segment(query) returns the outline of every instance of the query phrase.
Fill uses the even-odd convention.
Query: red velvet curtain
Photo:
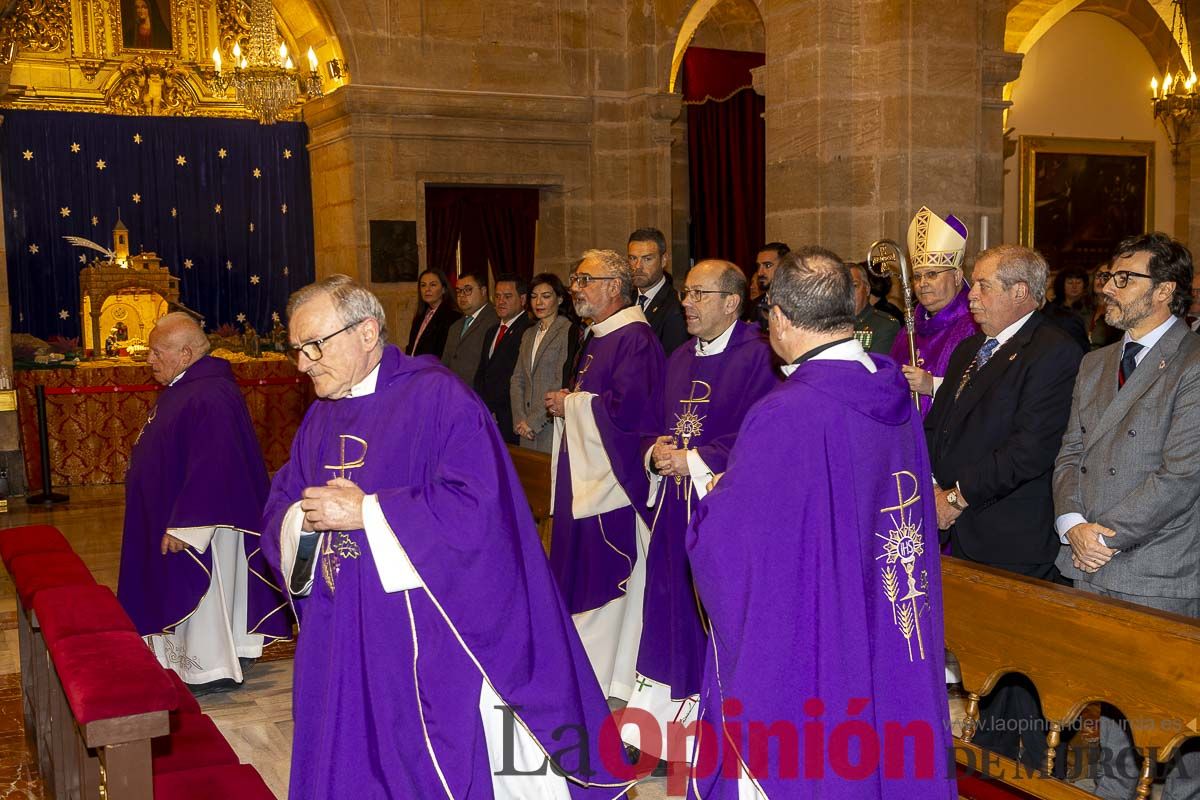
[[[455,246],[461,246],[461,275],[473,275],[487,282],[489,261],[495,275],[511,271],[527,279],[533,276],[536,231],[539,209],[538,188],[455,187],[428,187],[426,191],[426,233],[429,250],[427,264],[442,268],[453,278],[455,274]]]
[[[688,145],[693,258],[723,258],[738,264],[748,276],[754,273],[757,250],[765,241],[765,148],[764,99],[753,91],[750,70],[765,64],[764,54],[695,47],[688,48],[683,63],[684,101],[687,105]]]

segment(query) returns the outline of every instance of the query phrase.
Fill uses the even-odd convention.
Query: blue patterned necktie
[[[972,361],[964,372],[955,395],[956,400],[978,372],[985,366],[999,346],[999,342],[993,338],[988,338],[983,344]]]
[[[644,311],[646,307],[647,303],[647,296],[643,294],[639,294],[637,298],[637,302],[640,308]]]

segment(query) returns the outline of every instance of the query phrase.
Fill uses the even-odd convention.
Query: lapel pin
[[[1014,353],[1010,356],[1009,360],[1010,362],[1015,360],[1017,357],[1018,353]]]
[[[1166,365],[1165,358],[1162,358],[1158,366],[1160,370],[1161,370],[1165,369]]]

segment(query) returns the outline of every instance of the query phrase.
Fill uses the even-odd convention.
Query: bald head
[[[746,279],[740,268],[727,261],[711,259],[699,262],[688,272],[683,291],[683,307],[688,333],[706,342],[721,336],[736,321],[740,312],[746,288]]]
[[[155,380],[164,385],[168,384],[208,352],[209,342],[197,321],[191,316],[183,312],[173,312],[159,319],[149,337],[149,352],[148,361]]]

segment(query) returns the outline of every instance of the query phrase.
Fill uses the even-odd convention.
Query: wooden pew
[[[529,504],[544,548],[549,554],[552,519],[550,514],[551,494],[551,460],[549,455],[526,448],[509,445],[508,450]]]
[[[1134,744],[1142,754],[1166,762],[1186,739],[1199,735],[1200,683],[1196,676],[1200,657],[1200,625],[1195,620],[945,557],[942,562],[946,646],[958,659],[969,704],[962,737],[955,739],[957,762],[972,769],[984,764],[982,751],[971,742],[978,719],[978,703],[1005,673],[1022,673],[1036,686],[1049,727],[1047,742],[1051,745],[1042,771],[1033,779],[1028,770],[991,753],[989,776],[1030,795],[1050,800],[1094,797],[1068,783],[1050,778],[1060,735],[1090,702],[1104,701],[1118,708],[1130,722]],[[1156,759],[1146,756],[1138,785],[1138,798],[1149,797]]]

